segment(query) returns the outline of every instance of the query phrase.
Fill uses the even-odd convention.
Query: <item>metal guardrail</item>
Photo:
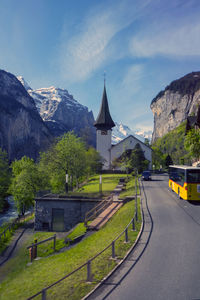
[[[86,281],[88,282],[92,282],[92,269],[91,262],[97,258],[99,256],[105,251],[110,248],[111,248],[112,254],[111,256],[114,260],[116,257],[116,253],[115,244],[118,239],[124,234],[125,234],[125,242],[128,242],[128,229],[132,224],[132,230],[136,231],[135,224],[135,220],[137,223],[138,219],[137,199],[137,178],[135,181],[136,186],[135,191],[135,213],[133,217],[129,223],[126,227],[110,244],[100,252],[79,267],[63,277],[37,293],[26,299],[29,300],[33,299],[41,294],[42,298],[40,299],[44,300],[48,299],[46,298],[47,290],[48,290],[54,286],[61,282],[65,279],[71,276],[71,275],[85,267],[86,267]]]
[[[87,223],[92,220],[94,219],[104,210],[113,202],[113,193],[112,195],[107,198],[108,199],[103,200],[89,211],[86,213],[84,223],[86,227],[87,225]]]
[[[55,240],[53,242],[53,248],[55,253],[56,241],[56,233],[55,235],[44,240],[39,242],[31,243],[33,244],[27,247],[27,248],[30,252],[30,257],[31,263],[33,259],[37,257],[37,246],[51,240]]]

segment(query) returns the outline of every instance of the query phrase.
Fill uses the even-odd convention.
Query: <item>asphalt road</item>
[[[168,190],[168,176],[164,175],[154,176],[152,181],[144,182],[144,198],[146,198],[152,221],[151,231],[148,239],[144,242],[145,246],[142,254],[137,261],[132,260],[132,267],[128,269],[124,276],[119,280],[117,276],[126,268],[126,262],[121,266],[111,278],[94,294],[93,299],[124,300],[134,299],[149,300],[166,299],[173,300],[195,300],[200,299],[200,205],[195,205],[183,200],[178,199],[176,194]]]

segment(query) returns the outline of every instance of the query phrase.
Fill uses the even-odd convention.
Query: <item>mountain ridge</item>
[[[35,159],[38,155],[40,151],[45,150],[50,145],[52,137],[50,132],[42,120],[42,119],[38,113],[34,100],[30,96],[24,88],[20,81],[12,74],[3,70],[0,70],[0,146],[2,149],[7,151],[9,160],[18,159],[25,155],[26,155]]]
[[[178,126],[184,121],[186,120],[189,115],[196,114],[200,103],[200,72],[192,72],[180,78],[171,82],[170,84],[153,99],[150,106],[154,116],[154,127],[152,137],[152,142],[155,142],[159,138],[163,136]]]
[[[52,87],[45,88],[45,87],[33,90],[31,87],[27,91],[34,100],[39,113],[41,117],[50,130],[54,136],[58,136],[64,134],[65,132],[73,130],[78,136],[84,136],[89,144],[95,146],[96,142],[96,131],[93,125],[94,123],[94,119],[93,112],[87,109],[89,108],[81,104],[76,100],[73,97],[67,90],[51,86]],[[30,87],[30,85],[26,82],[22,76],[18,77],[24,85]]]

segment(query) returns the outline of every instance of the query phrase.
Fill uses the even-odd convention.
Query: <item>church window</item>
[[[101,135],[107,135],[107,130],[102,130],[101,133]]]

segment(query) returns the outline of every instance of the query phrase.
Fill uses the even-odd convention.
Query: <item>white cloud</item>
[[[110,6],[108,5],[102,9],[102,7],[97,7],[95,11],[89,12],[87,18],[84,20],[79,32],[73,38],[66,38],[64,34],[61,35],[63,40],[60,49],[60,65],[62,76],[72,82],[81,81],[87,79],[95,70],[103,65],[108,59],[113,60],[113,51],[112,47],[107,47],[115,35],[133,22],[133,21],[143,9],[148,4],[150,0],[146,0],[142,1],[136,0],[132,6],[132,1],[128,0],[122,1],[115,1],[115,3]],[[126,9],[131,6],[130,10]]]
[[[180,24],[176,27],[171,27],[164,30],[159,30],[151,27],[151,33],[149,31],[132,38],[130,45],[130,50],[132,55],[138,57],[149,57],[158,55],[171,56],[191,56],[200,55],[200,23],[192,23],[185,25]]]
[[[124,90],[125,90],[126,94],[128,94],[130,96],[139,91],[141,87],[141,80],[143,76],[144,66],[140,64],[135,64],[133,65],[129,66],[124,77],[121,84],[121,89]]]

